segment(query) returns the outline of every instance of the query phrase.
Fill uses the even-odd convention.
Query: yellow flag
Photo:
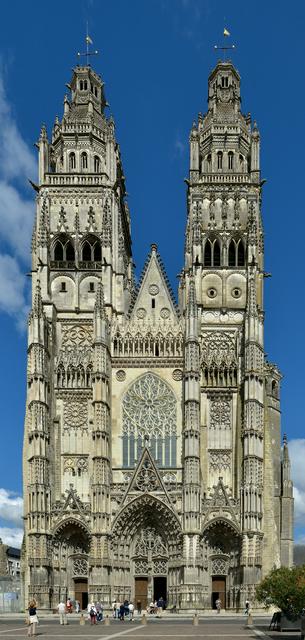
[[[230,36],[230,32],[225,28],[224,27],[223,35],[227,37]]]

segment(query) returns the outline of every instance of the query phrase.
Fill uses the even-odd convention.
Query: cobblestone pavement
[[[267,632],[266,619],[258,620],[252,628],[246,628],[245,619],[239,618],[234,620],[200,617],[198,626],[193,626],[191,618],[170,620],[158,619],[148,619],[147,625],[142,625],[139,618],[132,622],[127,621],[123,622],[111,620],[109,627],[102,623],[91,627],[87,620],[85,625],[81,626],[78,620],[74,619],[66,626],[61,626],[57,618],[43,618],[37,628],[37,637],[43,640],[55,639],[60,640],[78,638],[85,640],[110,640],[116,638],[130,640],[168,640],[196,638],[203,638],[207,640],[223,640],[248,639],[260,637],[274,638],[278,637],[282,640],[300,639],[300,634],[284,634]],[[0,618],[0,638],[17,639],[27,636],[27,628],[25,624],[25,617],[10,619]]]

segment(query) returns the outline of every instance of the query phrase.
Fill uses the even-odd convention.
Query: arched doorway
[[[80,523],[74,520],[70,520],[62,523],[56,530],[53,539],[52,547],[53,571],[53,606],[56,606],[60,600],[66,601],[69,596],[73,600],[78,600],[82,609],[86,608],[88,603],[88,582],[89,566],[88,562],[90,547],[90,535],[86,528]]]
[[[240,558],[241,548],[241,539],[240,534],[237,528],[233,523],[223,519],[217,518],[208,523],[203,532],[202,542],[204,547],[203,552],[208,562],[208,576],[207,574],[208,600],[207,605],[216,610],[216,600],[220,599],[222,609],[235,608],[239,605],[239,601],[241,578]]]
[[[136,606],[140,601],[142,610],[152,601],[162,596],[168,603],[177,602],[179,581],[177,564],[176,560],[181,554],[181,528],[177,516],[170,507],[156,497],[146,494],[133,500],[126,505],[117,517],[113,527],[112,538],[113,562],[113,598],[133,600]]]

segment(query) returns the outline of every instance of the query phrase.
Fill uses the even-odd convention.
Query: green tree
[[[294,618],[300,615],[303,608],[305,608],[305,564],[304,566],[294,567],[290,569],[284,567],[277,569],[273,569],[262,581],[256,588],[256,597],[259,602],[263,602],[267,606],[272,604],[280,608],[287,617]]]

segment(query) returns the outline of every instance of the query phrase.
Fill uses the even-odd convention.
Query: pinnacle
[[[191,276],[189,286],[189,290],[187,306],[186,312],[188,317],[194,316],[195,318],[197,315],[197,310],[196,293],[195,284],[193,276]]]

